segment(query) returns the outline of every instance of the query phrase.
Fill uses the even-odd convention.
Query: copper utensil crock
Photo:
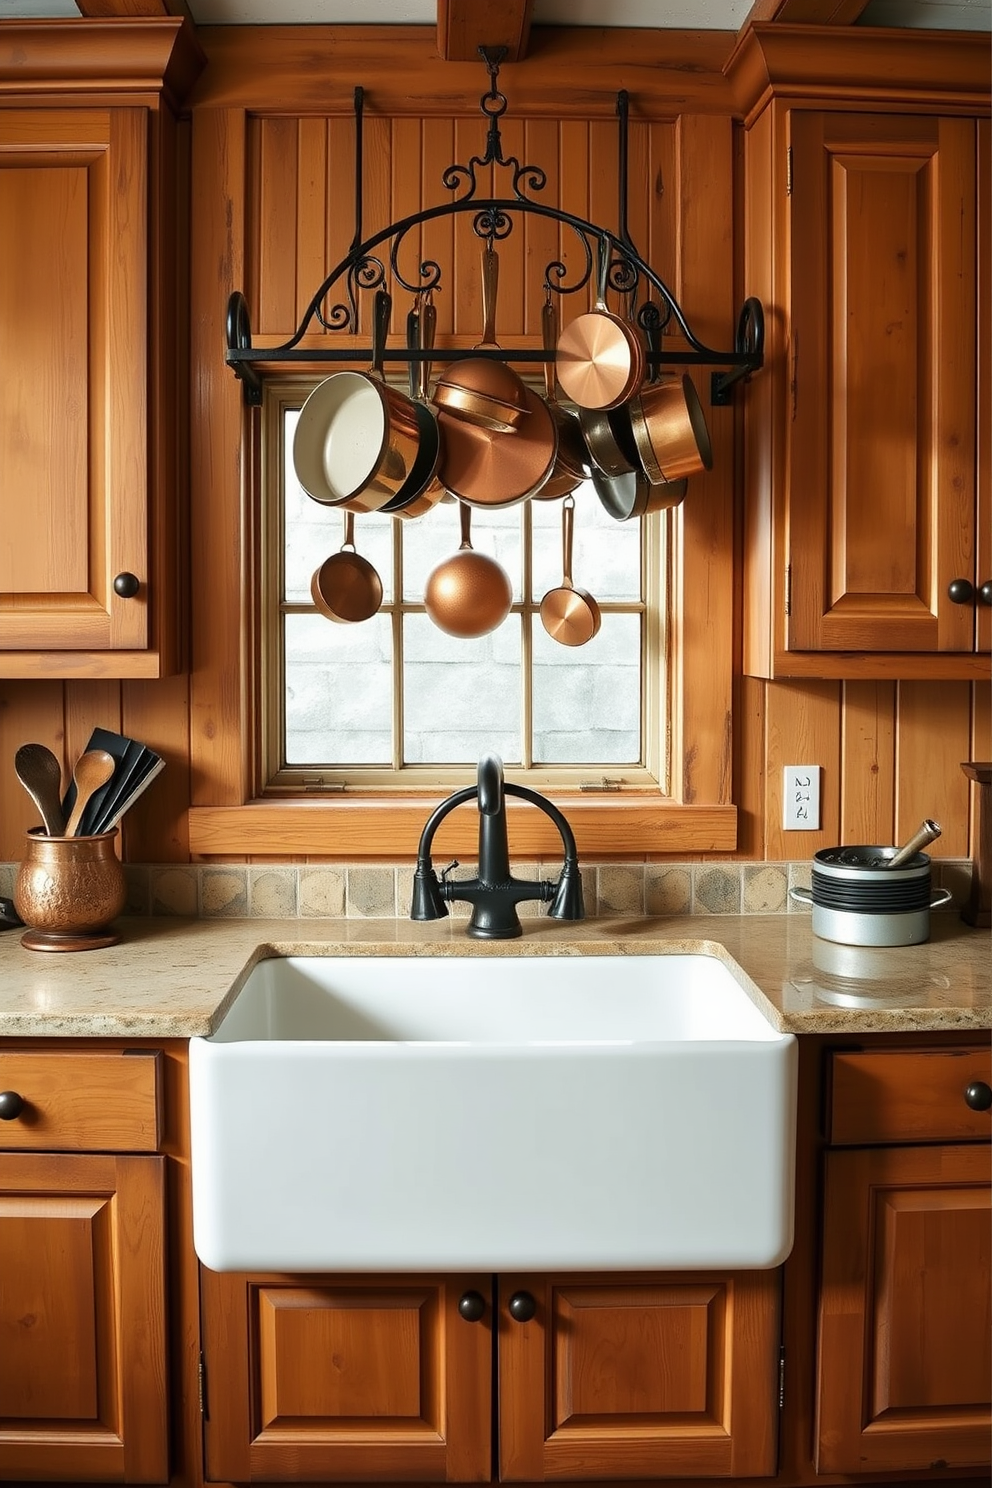
[[[93,949],[114,945],[122,938],[110,925],[123,909],[127,898],[124,872],[114,847],[118,835],[117,828],[97,835],[49,837],[34,828],[26,834],[26,850],[15,881],[13,897],[15,908],[27,927],[20,941],[28,949],[53,952]]]

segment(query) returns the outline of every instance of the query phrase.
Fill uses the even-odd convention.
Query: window
[[[496,558],[509,574],[513,590],[512,612],[498,629],[473,641],[450,637],[434,625],[424,609],[423,593],[431,569],[460,546],[458,504],[442,502],[423,518],[405,521],[372,514],[355,518],[355,548],[371,561],[383,581],[383,604],[371,621],[338,626],[317,611],[309,589],[313,572],[344,540],[344,513],[313,501],[303,492],[293,470],[292,445],[296,417],[312,382],[282,380],[267,387],[263,421],[265,563],[263,617],[264,777],[270,794],[435,790],[458,780],[487,748],[499,753],[516,780],[544,789],[665,790],[665,618],[661,601],[667,548],[664,519],[618,523],[604,511],[590,482],[575,492],[574,583],[594,594],[603,613],[599,634],[583,647],[567,647],[549,637],[540,620],[541,596],[563,582],[562,502],[536,499],[507,508],[471,509],[473,547]]]

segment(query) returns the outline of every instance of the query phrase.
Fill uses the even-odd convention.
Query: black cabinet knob
[[[139,592],[140,582],[136,575],[126,570],[116,575],[113,581],[113,589],[118,596],[126,599],[134,597]]]
[[[528,1291],[520,1291],[513,1294],[508,1301],[508,1310],[512,1318],[516,1321],[522,1323],[529,1321],[535,1316],[537,1308],[534,1297]]]
[[[0,1092],[0,1120],[12,1120],[18,1117],[24,1109],[25,1103],[20,1094],[11,1090]]]
[[[952,603],[959,605],[973,604],[975,597],[975,592],[973,584],[967,578],[955,578],[948,586],[948,596]]]
[[[474,1290],[470,1290],[463,1294],[458,1303],[458,1310],[461,1317],[469,1322],[479,1322],[483,1317],[486,1310],[485,1300],[480,1293]]]
[[[985,1081],[976,1081],[968,1085],[964,1093],[965,1102],[972,1110],[979,1111],[988,1110],[992,1105],[992,1088]]]
[[[978,590],[978,598],[980,602],[987,606],[992,606],[992,579],[988,579],[982,583]]]

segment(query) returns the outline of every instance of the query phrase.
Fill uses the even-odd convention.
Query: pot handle
[[[799,886],[794,886],[789,891],[790,898],[798,902],[805,904],[812,904],[813,902],[811,889]]]
[[[951,892],[947,889],[939,889],[933,891],[930,901],[930,909],[941,907],[950,902],[953,896]]]

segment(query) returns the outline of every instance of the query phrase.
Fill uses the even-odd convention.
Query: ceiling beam
[[[437,49],[441,59],[451,61],[478,61],[480,46],[506,48],[505,62],[514,62],[524,59],[528,48],[533,0],[438,0],[437,15]]]
[[[774,21],[796,24],[845,25],[854,24],[866,7],[869,0],[755,0],[744,24]]]
[[[185,0],[76,0],[81,16],[90,19],[141,19],[171,17],[192,19]]]

